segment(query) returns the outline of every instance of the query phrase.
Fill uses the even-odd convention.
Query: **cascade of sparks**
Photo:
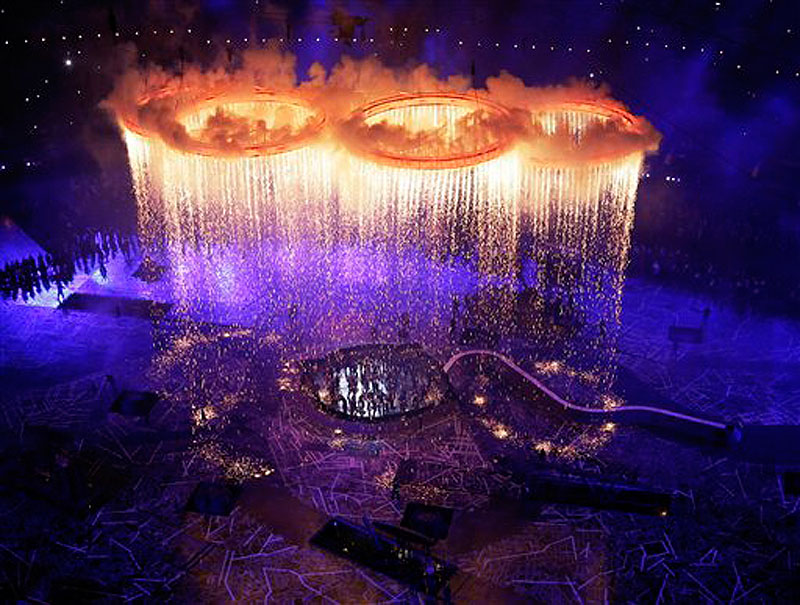
[[[536,303],[540,305],[554,304],[578,346],[568,347],[565,352],[552,351],[580,370],[592,372],[603,381],[610,381],[620,316],[625,269],[627,264],[636,193],[644,157],[642,152],[612,155],[597,155],[574,161],[555,161],[534,157],[525,162],[523,190],[526,194],[523,200],[527,231],[532,234],[533,245],[528,248],[527,255],[536,267],[534,291],[547,293]],[[590,127],[618,120],[625,126],[633,123],[627,114],[603,105],[584,103],[566,103],[541,112],[534,117],[549,135],[563,128],[578,144]],[[540,312],[529,316],[534,325],[534,336],[553,328],[542,320],[548,314]]]
[[[180,115],[195,145],[180,150],[157,136],[122,122],[139,211],[142,241],[151,255],[166,262],[176,299],[201,316],[216,304],[240,308],[239,323],[264,325],[291,336],[291,345],[309,351],[400,336],[435,345],[455,340],[468,329],[509,337],[522,334],[539,345],[544,358],[558,358],[605,381],[611,374],[636,191],[645,151],[552,160],[486,128],[473,116],[506,111],[501,106],[461,94],[435,93],[383,98],[360,109],[367,123],[406,126],[416,144],[396,150],[379,141],[356,146],[337,140],[311,108],[287,98],[263,97],[207,100]],[[555,104],[532,115],[546,137],[566,131],[578,147],[587,128],[615,120],[626,126],[627,113],[587,102]],[[260,119],[259,130],[248,133],[251,146],[219,154],[203,137],[203,125],[222,114]],[[463,128],[479,133],[465,140]],[[270,144],[281,131],[280,145]]]

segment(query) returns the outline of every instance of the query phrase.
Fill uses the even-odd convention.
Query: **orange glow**
[[[387,290],[374,308],[362,308],[355,299],[331,301],[329,314],[313,329],[322,341],[324,334],[366,333],[385,316],[400,316],[418,288],[398,291],[394,301],[387,266],[375,261],[349,273],[337,265],[335,249],[354,245],[370,256],[400,257],[404,249],[421,251],[431,260],[424,273],[432,288],[453,278],[444,260],[459,257],[477,273],[473,312],[484,318],[487,327],[505,334],[519,317],[517,298],[522,266],[535,267],[525,278],[528,290],[571,300],[594,313],[593,350],[606,351],[614,346],[639,177],[647,148],[638,136],[641,120],[611,102],[571,101],[509,109],[485,93],[435,92],[387,95],[385,90],[373,100],[356,99],[337,112],[324,103],[324,95],[301,87],[282,92],[240,87],[210,92],[166,87],[140,98],[132,115],[120,114],[139,211],[140,235],[145,248],[167,256],[176,297],[188,304],[201,304],[200,275],[220,287],[219,300],[236,297],[232,288],[242,262],[232,253],[221,270],[203,247],[217,244],[228,250],[257,249],[259,242],[278,243],[287,252],[264,252],[259,266],[268,272],[279,257],[289,275],[281,286],[302,302],[307,279],[325,278],[332,294],[340,274]],[[446,338],[452,296],[444,290],[425,294],[425,311],[416,319],[427,339]],[[555,337],[542,306],[550,302],[535,299],[524,328],[546,348]],[[613,351],[582,364],[582,375],[606,377],[600,365]],[[413,281],[417,271],[410,260],[393,268],[392,279]],[[300,251],[312,242],[320,252],[313,265]],[[565,367],[584,354],[578,349],[564,352]],[[158,122],[161,108],[170,121]],[[275,297],[276,304],[296,305]]]
[[[192,154],[222,157],[253,157],[285,153],[309,144],[323,132],[326,124],[326,118],[323,112],[313,107],[300,96],[256,87],[249,91],[222,90],[205,94],[173,87],[164,87],[141,98],[137,105],[137,115],[124,114],[119,117],[123,129],[147,138],[160,138],[158,131],[146,124],[146,117],[153,104],[164,103],[175,109],[176,122],[185,128],[187,137],[181,140],[180,149]],[[252,130],[259,125],[263,127],[260,139],[245,145],[225,145],[224,141],[212,142],[201,137],[203,125],[214,116],[215,112],[223,112],[247,121]],[[282,115],[286,123],[283,128],[276,128],[277,118]]]
[[[509,150],[514,141],[508,136],[496,134],[487,129],[482,133],[480,122],[470,124],[470,117],[486,115],[489,119],[508,116],[508,109],[487,99],[474,95],[452,92],[430,92],[422,94],[402,94],[381,98],[365,105],[355,111],[352,118],[361,119],[369,126],[380,122],[412,129],[416,133],[427,131],[441,131],[445,146],[438,140],[439,148],[404,148],[384,149],[368,139],[353,147],[354,151],[369,160],[398,167],[429,170],[468,167],[488,161],[501,155]],[[452,149],[458,143],[463,143],[466,138],[466,146],[457,150]]]
[[[372,100],[352,111],[349,117],[331,123],[321,108],[317,107],[298,91],[274,91],[259,87],[248,90],[218,88],[211,92],[165,86],[144,95],[138,100],[135,111],[119,112],[118,119],[123,131],[148,139],[159,139],[172,149],[195,155],[231,158],[255,157],[282,154],[310,145],[327,134],[350,153],[368,161],[406,169],[439,170],[474,166],[511,153],[520,143],[527,147],[520,159],[522,164],[549,167],[586,167],[590,164],[640,163],[648,149],[619,146],[613,135],[636,135],[644,137],[647,122],[610,101],[568,101],[527,108],[534,133],[515,132],[511,124],[511,110],[483,94],[451,92],[402,93]],[[227,137],[204,136],[219,120],[235,121],[244,128],[236,132],[245,142]],[[394,127],[404,135],[384,142],[376,135],[382,127],[390,130]],[[161,110],[175,119],[166,133],[159,130],[158,114]],[[565,135],[572,142],[565,146],[558,136]]]
[[[554,167],[609,163],[628,160],[632,156],[642,158],[645,150],[637,147],[629,148],[615,144],[614,135],[644,136],[647,124],[643,118],[635,116],[612,102],[606,101],[563,101],[557,104],[538,107],[531,111],[532,122],[543,130],[545,136],[531,141],[532,152],[529,156],[529,162]],[[571,140],[572,146],[548,145],[550,137],[557,135],[560,131]],[[593,128],[599,129],[599,140],[586,141],[584,135]],[[542,148],[538,147],[536,143],[543,143]]]
[[[202,155],[261,156],[284,153],[307,145],[320,135],[324,128],[326,121],[324,114],[310,105],[300,98],[263,89],[255,89],[252,93],[233,95],[211,95],[192,105],[181,109],[177,115],[179,122],[186,126],[190,134],[197,132],[205,120],[209,119],[216,111],[222,110],[243,117],[253,124],[263,123],[262,140],[238,148],[232,147],[226,152],[211,142],[196,138],[191,138],[191,152]],[[278,139],[275,135],[275,121],[282,111],[287,122],[283,128],[289,131]]]

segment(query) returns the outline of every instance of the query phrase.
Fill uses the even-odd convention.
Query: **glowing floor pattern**
[[[242,339],[260,340],[258,333],[245,337],[230,333],[207,350],[187,385],[180,381],[151,382],[151,339],[159,331],[148,321],[2,305],[3,368],[8,385],[25,375],[37,386],[57,368],[64,368],[64,384],[33,390],[6,402],[0,426],[17,436],[24,421],[80,433],[66,459],[72,461],[78,448],[101,469],[123,467],[114,482],[114,499],[84,520],[24,491],[2,493],[0,522],[9,559],[18,563],[23,574],[35,562],[49,573],[31,574],[26,595],[45,601],[53,576],[120,580],[106,589],[122,599],[151,599],[155,593],[183,600],[264,600],[325,599],[369,602],[412,599],[407,589],[381,576],[307,546],[306,538],[331,514],[397,522],[403,511],[386,484],[403,459],[421,460],[432,501],[477,510],[455,522],[445,553],[471,579],[453,593],[456,602],[508,602],[503,588],[529,600],[599,602],[629,598],[683,602],[734,600],[741,595],[767,602],[790,602],[800,549],[791,521],[797,516],[797,498],[784,498],[774,470],[714,455],[633,427],[622,427],[592,459],[602,474],[627,472],[650,484],[676,488],[681,513],[664,519],[547,505],[534,520],[493,506],[471,490],[492,476],[463,416],[451,413],[390,434],[336,433],[334,426],[312,423],[292,398],[275,405],[274,383],[251,356],[251,376],[272,385],[240,383]],[[784,320],[739,316],[715,307],[709,322],[709,342],[673,351],[665,332],[674,321],[693,322],[711,302],[634,283],[627,290],[623,353],[665,394],[677,393],[699,413],[766,422],[798,422],[800,325]],[[182,509],[195,485],[228,473],[249,473],[241,506],[229,517],[208,519]],[[156,406],[150,426],[114,416],[97,394],[106,374],[113,374],[121,385],[169,390],[170,398]],[[236,444],[240,458],[211,461],[198,455],[191,403],[202,396],[215,404],[227,442]],[[549,413],[526,417],[532,429],[552,438],[584,429]],[[262,490],[275,476],[254,478],[251,452],[264,454],[289,487],[279,492]],[[510,388],[488,393],[486,408],[519,398]],[[13,512],[23,510],[42,519],[42,524],[21,524]],[[465,389],[481,387],[479,373],[467,368]],[[185,363],[198,359],[197,350],[182,346]],[[273,365],[281,358],[281,349],[271,344]],[[481,594],[478,580],[489,583],[489,595]],[[94,522],[92,539],[87,539],[86,525]]]

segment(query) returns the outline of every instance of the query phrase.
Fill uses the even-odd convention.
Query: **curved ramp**
[[[561,397],[509,358],[501,353],[486,349],[471,349],[454,354],[443,366],[444,373],[448,373],[457,362],[467,357],[474,356],[488,356],[498,359],[554,402],[567,410],[589,415],[598,418],[606,418],[611,419],[628,415],[643,416],[659,416],[682,422],[686,422],[724,431],[729,428],[726,424],[662,408],[636,405],[607,409],[590,408],[572,403]]]

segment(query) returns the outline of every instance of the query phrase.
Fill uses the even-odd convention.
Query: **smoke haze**
[[[612,98],[607,87],[576,80],[560,86],[532,87],[507,71],[486,80],[485,88],[474,88],[469,76],[457,75],[441,79],[433,68],[425,64],[409,68],[390,68],[375,58],[357,59],[345,56],[329,70],[314,62],[302,79],[298,77],[296,57],[273,46],[245,51],[238,69],[226,68],[222,56],[209,67],[187,66],[179,76],[157,67],[123,69],[104,105],[123,124],[163,139],[169,145],[191,153],[201,145],[207,153],[234,154],[254,145],[277,145],[316,134],[320,116],[325,116],[327,137],[351,148],[417,156],[435,156],[474,152],[497,142],[512,141],[526,148],[534,158],[545,161],[578,161],[637,152],[655,152],[661,136],[645,118],[632,116],[631,124],[615,119],[589,121],[577,140],[566,123],[559,122],[545,129],[536,114],[570,103],[589,103],[609,112],[627,112],[625,106]],[[446,128],[440,124],[426,125],[367,116],[357,109],[366,103],[400,94],[421,94],[437,92],[467,94],[476,98],[475,109],[460,111]],[[251,98],[255,89],[289,97],[302,104],[296,110],[274,102],[257,109],[255,103],[242,103],[243,111],[235,102]],[[216,94],[220,106],[205,114],[203,124],[188,127],[186,117]],[[501,111],[490,111],[480,101],[501,106]]]

